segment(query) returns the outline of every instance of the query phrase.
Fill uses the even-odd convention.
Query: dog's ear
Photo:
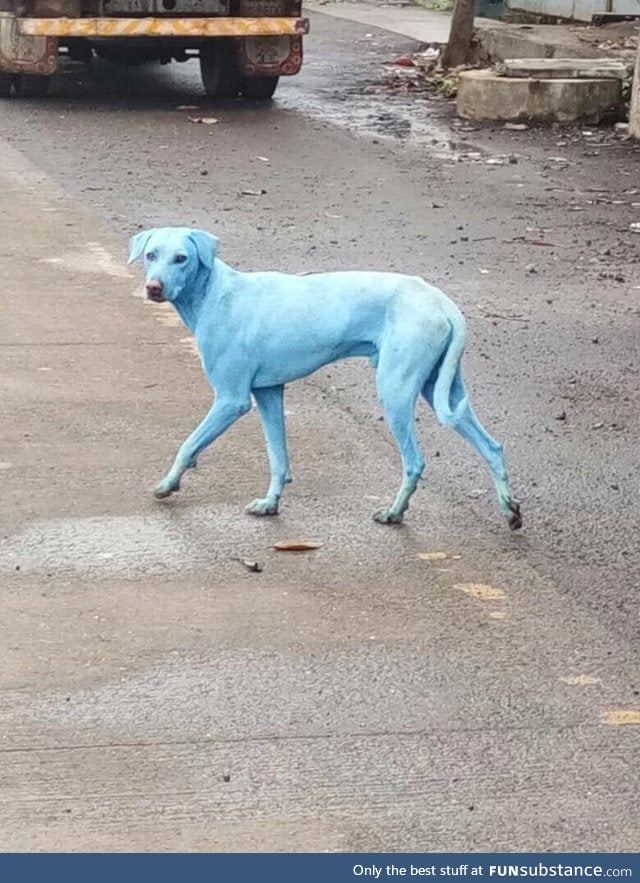
[[[152,230],[143,231],[132,237],[130,241],[130,251],[128,261],[127,263],[130,264],[138,260],[142,255],[149,239],[156,229],[150,229]]]
[[[195,246],[200,260],[204,267],[209,271],[213,270],[218,244],[218,239],[214,236],[204,231],[198,230],[190,230],[189,237]]]

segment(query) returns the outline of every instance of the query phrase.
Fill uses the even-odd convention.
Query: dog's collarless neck
[[[189,291],[187,297],[179,297],[173,303],[174,307],[185,325],[195,334],[204,303],[211,296],[215,296],[222,273],[229,268],[216,258],[212,271],[203,271]]]

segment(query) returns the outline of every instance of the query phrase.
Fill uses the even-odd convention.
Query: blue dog
[[[465,340],[464,317],[450,299],[418,277],[378,272],[337,272],[301,275],[266,272],[247,273],[236,271],[217,258],[218,239],[206,232],[184,228],[160,228],[138,233],[131,241],[129,264],[144,257],[147,297],[154,302],[169,301],[195,336],[206,375],[215,390],[215,402],[206,417],[181,446],[169,472],[156,487],[153,495],[163,499],[179,489],[184,471],[195,466],[199,454],[250,409],[253,394],[263,425],[271,473],[267,496],[253,501],[246,510],[253,515],[276,515],[285,484],[290,480],[283,402],[284,384],[308,375],[330,362],[354,356],[368,356],[375,368],[379,398],[402,457],[404,479],[393,503],[373,516],[380,523],[400,524],[425,466],[414,432],[414,409],[420,393],[433,408],[440,422],[454,429],[476,448],[491,469],[501,509],[514,531],[523,525],[518,504],[511,497],[502,446],[492,439],[476,419],[465,392],[460,366]]]

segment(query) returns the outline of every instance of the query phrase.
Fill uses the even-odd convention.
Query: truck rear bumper
[[[195,18],[57,18],[20,18],[15,20],[19,36],[50,37],[124,38],[129,37],[251,37],[287,35],[300,36],[309,32],[309,19],[268,17],[259,18],[221,17]]]

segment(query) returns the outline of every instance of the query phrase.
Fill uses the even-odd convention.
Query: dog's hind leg
[[[418,446],[415,434],[415,405],[424,375],[422,366],[414,368],[401,364],[397,350],[389,358],[381,351],[376,381],[379,397],[389,426],[401,454],[403,470],[403,480],[392,505],[376,512],[373,517],[377,522],[385,524],[397,524],[401,522],[424,469],[424,459]]]
[[[156,486],[154,490],[154,496],[158,499],[162,499],[179,490],[181,477],[187,469],[191,468],[200,453],[229,428],[233,423],[250,410],[250,397],[226,398],[218,395],[213,406],[199,426],[195,429],[182,445],[169,472]]]
[[[277,514],[280,500],[285,484],[291,481],[287,447],[284,408],[284,386],[252,389],[262,422],[270,468],[270,484],[265,498],[257,498],[247,506],[246,511],[252,515],[261,516]]]
[[[522,527],[522,519],[519,505],[512,497],[509,484],[506,464],[502,445],[489,435],[476,416],[468,399],[459,367],[455,374],[449,395],[451,418],[441,421],[454,429],[457,433],[471,444],[486,462],[492,474],[500,507],[513,531]],[[428,382],[423,389],[423,395],[433,407],[433,386]]]

